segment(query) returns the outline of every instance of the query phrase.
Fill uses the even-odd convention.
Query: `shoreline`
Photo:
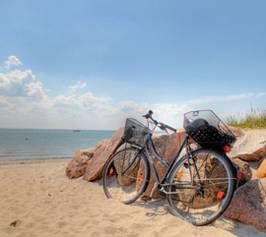
[[[91,151],[91,150],[95,149],[95,146],[90,146],[92,147],[76,149],[73,153],[65,156],[44,156],[40,158],[25,159],[15,158],[10,159],[6,158],[3,155],[3,158],[0,158],[0,165],[15,164],[23,164],[40,163],[53,162],[68,161],[72,160],[76,153],[77,152]]]
[[[23,165],[30,164],[47,163],[54,163],[70,161],[73,157],[73,156],[69,157],[55,157],[47,158],[49,157],[38,159],[19,159],[5,160],[0,160],[0,165],[9,165],[16,164]]]

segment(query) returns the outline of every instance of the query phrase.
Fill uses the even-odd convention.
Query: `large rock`
[[[154,143],[156,147],[158,152],[163,159],[170,162],[173,158],[184,139],[186,135],[184,131],[181,132],[175,133],[174,133],[170,135],[164,135],[158,136],[154,138]],[[149,184],[145,193],[144,192],[144,196],[150,196],[151,193],[153,189],[155,182],[157,181],[154,173],[152,171]],[[166,171],[166,170],[165,166],[161,165],[161,163],[156,159],[154,159],[154,163],[160,177],[162,179]],[[158,192],[154,193],[153,197],[156,197],[158,193],[156,193]],[[139,174],[143,173],[140,170]]]
[[[261,161],[261,162],[257,170],[256,171],[256,176],[259,178],[266,178],[266,145],[264,145],[264,146],[251,153],[237,154],[239,155],[234,156],[234,158],[240,159],[246,161]]]
[[[234,158],[238,158],[242,160],[249,161],[258,161],[266,157],[266,145],[264,145],[264,146],[257,150],[251,153],[237,154],[239,155],[234,156]]]
[[[256,172],[256,176],[259,178],[266,178],[266,159],[264,159],[259,166]]]
[[[106,161],[115,150],[115,149],[120,142],[123,134],[124,129],[122,128],[116,131],[110,139],[106,139],[97,144],[97,145],[94,151],[93,157],[87,162],[87,166],[83,178],[88,181],[93,181],[101,178],[104,165]]]
[[[247,183],[236,190],[236,191],[229,207],[224,214],[225,217],[239,221],[246,224],[252,225],[259,230],[266,231],[266,179],[260,180],[252,180]]]
[[[237,169],[237,170],[241,172],[239,173],[238,171],[238,181],[241,182],[240,185],[244,182],[246,182],[252,179],[252,171],[250,166],[249,163],[240,159],[237,158],[232,160],[233,162],[233,163]],[[240,174],[240,178],[239,176]]]
[[[67,176],[70,178],[78,178],[84,175],[87,167],[88,165],[89,160],[93,157],[94,153],[94,149],[90,149],[92,150],[82,150],[75,153],[74,157],[69,163],[67,166],[65,171]]]

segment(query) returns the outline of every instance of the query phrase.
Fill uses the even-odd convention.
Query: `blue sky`
[[[158,113],[157,117],[176,126],[181,126],[182,113],[189,109],[212,108],[225,117],[232,113],[238,115],[249,110],[250,106],[265,108],[266,88],[266,28],[265,1],[155,1],[51,1],[3,0],[0,4],[1,13],[0,18],[0,62],[2,66],[0,77],[0,110],[5,116],[0,119],[2,127],[98,128],[117,128],[126,116],[139,114],[150,106]],[[20,110],[26,108],[27,113]]]

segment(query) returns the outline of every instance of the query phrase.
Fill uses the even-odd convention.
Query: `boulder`
[[[86,169],[83,178],[88,181],[93,181],[101,178],[102,176],[103,166],[104,168],[105,163],[110,156],[116,149],[116,147],[120,144],[121,138],[123,134],[124,129],[120,127],[113,135],[110,139],[106,139],[97,144],[94,151],[93,157],[89,160],[88,160]]]
[[[182,132],[174,133],[170,135],[163,135],[155,137],[154,138],[154,143],[156,147],[158,152],[163,159],[170,162],[173,158],[177,150],[180,146],[184,139],[186,135],[186,134],[183,130]],[[150,196],[156,181],[157,181],[154,173],[152,171],[149,184],[145,193],[144,192],[144,196]],[[154,159],[154,163],[160,177],[162,179],[165,173],[166,169],[157,159]],[[154,197],[158,196],[158,192],[157,192],[153,194],[153,198]],[[142,174],[141,169],[139,173],[140,174]]]
[[[264,159],[260,164],[257,170],[256,171],[256,176],[259,178],[266,178],[266,159]]]
[[[244,185],[237,189],[230,204],[228,208],[224,214],[225,217],[239,221],[245,224],[253,225],[256,228],[261,231],[266,231],[266,182],[265,178],[260,180],[252,180],[248,182]]]
[[[243,160],[244,161],[261,161],[260,165],[259,166],[256,171],[256,176],[259,178],[266,178],[266,145],[264,145],[264,146],[251,153],[237,154],[239,155],[234,156],[234,160],[239,159]]]
[[[237,166],[237,170],[240,171],[240,178],[239,176],[239,172],[238,175],[238,181],[242,183],[245,182],[246,182],[252,179],[252,171],[250,166],[249,163],[240,159],[236,158],[237,159],[233,159],[232,161],[235,166],[236,168]]]
[[[266,157],[266,145],[264,145],[264,146],[257,150],[251,153],[237,154],[239,155],[234,156],[234,158],[238,158],[242,160],[249,161],[258,161]]]
[[[65,171],[67,176],[70,178],[78,178],[84,175],[89,161],[93,156],[94,154],[94,149],[89,149],[91,150],[81,150],[76,152],[73,159],[71,160],[67,166]]]

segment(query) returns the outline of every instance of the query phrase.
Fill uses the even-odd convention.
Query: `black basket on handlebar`
[[[124,133],[123,138],[127,143],[141,147],[143,147],[145,144],[149,135],[151,134],[151,130],[147,127],[135,119],[129,118],[126,121]]]
[[[212,148],[217,148],[222,149],[226,144],[232,146],[236,139],[234,135],[225,123],[211,110],[200,110],[198,111],[193,111],[189,112],[184,115],[184,128],[189,136],[197,143],[203,147]]]

